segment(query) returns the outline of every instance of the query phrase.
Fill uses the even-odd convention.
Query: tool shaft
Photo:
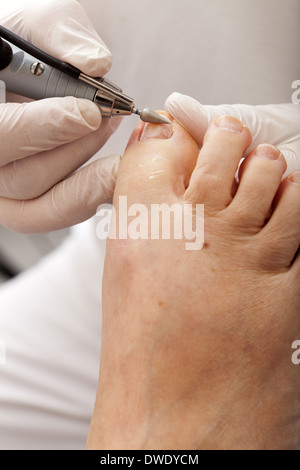
[[[25,41],[25,50],[19,48],[19,42],[16,43],[15,35],[13,35],[14,44],[0,38],[0,51],[1,55],[0,68],[0,79],[4,82],[8,91],[33,99],[38,100],[47,98],[71,96],[78,98],[83,98],[94,102],[100,109],[103,117],[110,117],[115,115],[124,116],[132,114],[133,112],[139,115],[143,121],[155,123],[169,123],[168,119],[157,114],[149,109],[137,110],[134,106],[133,100],[129,97],[123,94],[121,89],[103,78],[95,79],[79,72],[78,77],[74,77],[75,71],[72,75],[63,71],[68,64],[62,62],[59,68],[53,67],[53,61],[56,65],[57,59],[53,58],[51,62],[43,61],[36,57],[30,55],[31,48],[36,49]],[[43,52],[38,50],[38,56],[42,58]],[[5,35],[10,34],[7,30],[4,30]],[[19,39],[22,44],[22,38]]]
[[[33,99],[41,99],[55,97],[74,96],[78,98],[85,98],[93,101],[96,94],[96,90],[93,86],[88,85],[81,81],[73,78],[66,74],[44,63],[39,62],[36,58],[21,50],[10,43],[13,53],[10,64],[4,69],[0,71],[0,80],[5,82],[7,90]]]

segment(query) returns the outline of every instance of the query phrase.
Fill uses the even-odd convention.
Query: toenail
[[[278,160],[281,154],[280,150],[274,146],[270,144],[260,144],[254,151],[254,155],[258,156],[258,157],[270,160]]]
[[[174,132],[173,126],[168,124],[145,124],[144,129],[140,137],[140,141],[146,140],[157,139],[167,139],[171,138]]]
[[[288,177],[291,182],[296,184],[300,184],[300,172],[296,172],[292,174]]]
[[[215,121],[215,126],[219,128],[234,131],[241,133],[243,131],[244,127],[242,123],[236,118],[232,116],[219,116]]]
[[[159,139],[167,139],[171,138],[174,132],[174,127],[172,121],[171,124],[152,124],[146,123],[140,136],[140,141],[144,140]]]

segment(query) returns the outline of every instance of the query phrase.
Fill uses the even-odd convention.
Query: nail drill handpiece
[[[5,82],[7,90],[20,95],[35,99],[70,96],[92,100],[100,109],[103,117],[123,116],[137,114],[144,122],[155,123],[171,123],[167,118],[147,108],[140,110],[135,107],[133,99],[124,94],[120,88],[105,78],[93,78],[83,73],[78,69],[47,54],[0,25],[0,80]]]

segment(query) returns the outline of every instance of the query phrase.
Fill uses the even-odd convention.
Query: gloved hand
[[[164,108],[194,137],[200,148],[202,145],[202,141],[210,121],[214,118],[221,115],[232,115],[243,121],[252,134],[253,138],[252,144],[247,153],[261,143],[270,143],[279,147],[287,162],[288,166],[286,174],[296,170],[300,170],[300,106],[293,104],[287,104],[255,106],[239,104],[235,105],[204,106],[192,98],[178,93],[174,93],[168,97]]]
[[[87,100],[65,97],[48,99],[30,103],[6,103],[0,105],[0,223],[14,230],[26,233],[40,233],[63,228],[80,222],[94,215],[98,205],[110,200],[114,187],[114,182],[119,162],[119,156],[98,160],[79,170],[104,144],[120,123],[118,118],[102,120],[101,114],[97,106]],[[0,23],[46,52],[79,68],[87,74],[94,76],[102,76],[110,69],[112,60],[111,54],[92,26],[82,6],[76,0],[44,0],[40,3],[21,0],[12,0],[1,6]]]

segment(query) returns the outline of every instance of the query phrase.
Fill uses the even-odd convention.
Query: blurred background
[[[64,230],[42,235],[24,235],[13,232],[0,226],[0,285],[16,276],[19,273],[37,263],[39,260],[61,244],[65,237],[69,234],[69,230]]]

